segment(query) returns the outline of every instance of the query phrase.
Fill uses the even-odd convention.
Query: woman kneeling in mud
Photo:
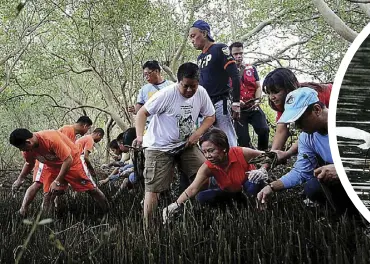
[[[234,199],[238,199],[243,191],[248,195],[255,196],[263,187],[268,176],[267,172],[263,166],[257,171],[253,165],[247,162],[263,153],[263,152],[243,147],[229,147],[228,139],[225,133],[221,130],[215,128],[204,134],[200,140],[201,149],[207,159],[199,169],[195,179],[189,187],[182,193],[178,199],[163,210],[163,216],[165,223],[169,216],[181,206],[188,199],[195,196],[198,201],[202,204],[209,203],[216,203],[228,201]],[[209,184],[209,189],[201,191],[208,182]]]

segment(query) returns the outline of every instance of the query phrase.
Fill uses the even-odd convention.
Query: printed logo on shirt
[[[189,105],[182,105],[181,107],[180,105],[181,113],[180,115],[177,115],[179,132],[179,138],[180,140],[184,140],[189,136],[192,134],[194,126],[194,122],[192,118],[192,111],[193,107]]]
[[[295,100],[293,99],[295,99],[294,96],[290,95],[288,99],[286,101],[287,104],[293,104]]]
[[[252,74],[251,70],[246,70],[246,75],[248,76],[252,76]]]
[[[230,55],[230,51],[228,47],[224,47],[223,46],[222,51],[226,56],[229,56]]]
[[[151,91],[153,92],[148,92],[148,98],[150,98],[158,91]]]
[[[208,55],[199,60],[198,61],[198,67],[201,68],[207,67],[209,62],[211,61],[212,57],[211,53],[210,55],[209,53]]]

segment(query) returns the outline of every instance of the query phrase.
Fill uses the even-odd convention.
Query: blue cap
[[[198,20],[193,23],[192,27],[197,28],[201,30],[203,30],[207,32],[207,36],[208,38],[211,42],[215,42],[212,36],[211,35],[210,31],[210,27],[208,23],[202,20]]]
[[[286,97],[284,108],[284,111],[277,123],[292,123],[299,119],[306,110],[308,106],[319,101],[318,94],[314,89],[306,87],[302,87],[295,90],[289,93]]]

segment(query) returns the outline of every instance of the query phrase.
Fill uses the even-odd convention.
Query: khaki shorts
[[[156,150],[149,150],[145,149],[145,167],[144,171],[145,187],[145,192],[153,192],[158,193],[169,189],[171,182],[172,184],[174,173],[174,168],[175,162],[174,157],[169,155],[162,151]],[[179,158],[179,169],[189,178],[195,175],[200,167],[204,162],[206,160],[203,154],[197,146],[192,147],[184,150],[184,151]]]

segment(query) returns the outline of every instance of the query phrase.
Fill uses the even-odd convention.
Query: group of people
[[[119,191],[132,188],[139,180],[133,169],[131,157],[124,158],[129,146],[144,149],[145,159],[143,178],[145,186],[144,205],[144,219],[147,226],[159,201],[161,194],[169,189],[174,177],[175,163],[178,169],[183,192],[176,201],[163,209],[163,217],[165,221],[187,200],[194,197],[201,203],[215,203],[239,197],[243,193],[255,198],[264,206],[274,192],[304,184],[304,191],[311,200],[321,203],[329,202],[335,211],[355,213],[355,209],[341,185],[334,167],[328,140],[328,107],[332,84],[299,83],[293,72],[285,68],[279,68],[267,74],[262,86],[255,66],[243,64],[243,44],[237,41],[229,46],[214,41],[208,23],[198,19],[189,30],[189,38],[195,49],[201,50],[196,63],[187,62],[178,67],[176,83],[164,79],[161,74],[161,67],[157,61],[147,61],[143,66],[143,74],[148,83],[139,90],[137,101],[133,111],[136,116],[135,127],[123,132],[109,144],[111,150],[122,159],[106,166],[117,167],[110,176],[98,183],[103,184],[123,176],[124,180]],[[36,159],[44,164],[43,170],[49,171],[41,183],[36,176],[34,186],[44,185],[44,205],[53,200],[57,191],[64,190],[68,182],[75,191],[88,191],[98,202],[104,210],[108,208],[105,197],[95,184],[90,176],[93,169],[83,170],[86,160],[80,159],[81,147],[76,147],[72,139],[65,136],[62,131],[44,131],[32,133],[24,129],[17,129],[10,135],[10,143],[23,151],[26,163],[14,186],[18,188],[25,176],[32,168]],[[269,104],[277,113],[277,126],[271,149],[277,156],[278,162],[282,163],[292,156],[297,154],[297,159],[292,170],[274,182],[269,179],[270,164],[266,163],[257,169],[250,161],[269,149],[269,129],[265,115],[259,105],[262,91],[267,94]],[[288,125],[292,123],[302,130],[297,143],[287,150],[283,149],[289,135]],[[24,213],[37,188],[32,185],[33,191],[27,191],[20,213]],[[258,136],[257,149],[252,147],[248,129],[250,123]],[[75,129],[75,134],[86,134]]]

